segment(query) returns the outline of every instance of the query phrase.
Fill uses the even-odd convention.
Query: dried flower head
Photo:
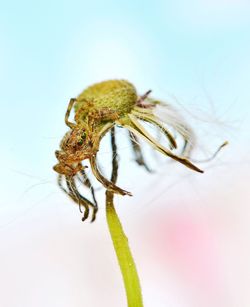
[[[138,138],[142,138],[158,151],[191,169],[198,172],[203,172],[188,159],[193,143],[194,139],[192,131],[175,110],[169,105],[149,97],[150,91],[141,96],[138,95],[134,86],[126,80],[111,80],[95,84],[87,88],[76,98],[72,98],[69,103],[65,118],[65,123],[70,129],[66,134],[60,144],[60,150],[55,153],[59,163],[54,166],[54,170],[59,173],[58,182],[60,187],[77,203],[85,208],[83,220],[87,219],[89,212],[89,206],[93,207],[93,212],[92,221],[94,220],[97,210],[97,203],[95,198],[94,191],[84,170],[85,166],[81,165],[84,160],[89,160],[93,174],[100,183],[108,190],[121,195],[131,195],[131,193],[122,189],[106,178],[100,172],[96,162],[96,158],[100,143],[105,134],[116,126],[125,128],[129,131],[132,141],[133,149],[135,153],[137,163],[146,167],[138,141]],[[163,145],[146,130],[140,121],[149,123],[160,129],[168,140],[169,148]],[[91,190],[93,198],[93,203],[80,194],[77,188],[75,178],[82,180]],[[175,138],[166,126],[166,124],[174,129],[184,140],[184,146],[180,155],[173,154],[173,149],[177,149],[177,143]],[[74,105],[75,112],[74,123],[69,121],[69,116]],[[159,114],[159,109],[163,109],[165,115],[163,119]],[[62,183],[64,177],[66,181],[67,187],[65,188]]]

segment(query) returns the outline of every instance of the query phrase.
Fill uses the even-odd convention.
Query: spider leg
[[[151,105],[147,105],[143,103],[144,101],[152,91],[153,90],[148,90],[144,95],[140,96],[136,103],[137,106],[142,106],[140,107],[147,108],[153,106]]]
[[[175,128],[177,131],[182,137],[184,141],[184,144],[181,153],[188,158],[194,146],[195,142],[195,136],[193,130],[186,124],[182,122],[182,124],[180,121],[179,126],[178,128],[178,126]]]
[[[97,180],[102,183],[103,186],[107,189],[115,193],[123,195],[132,195],[131,193],[120,188],[113,183],[111,182],[102,175],[97,167],[96,154],[93,154],[89,159],[92,170],[93,173]],[[111,122],[113,123],[108,123],[103,126],[100,130],[96,139],[93,145],[93,147],[96,151],[97,152],[98,151],[101,140],[103,137],[107,132],[109,130],[114,126],[115,122]]]
[[[135,116],[131,114],[128,114],[128,118],[130,119],[131,123],[126,123],[122,125],[127,128],[130,131],[139,136],[143,138],[153,147],[160,152],[179,162],[183,164],[187,167],[198,172],[204,172],[189,161],[189,160],[183,157],[180,157],[174,154],[168,149],[163,146],[147,132],[141,124],[140,124]]]
[[[69,190],[65,189],[65,187],[64,187],[62,182],[63,176],[64,175],[59,174],[57,178],[57,182],[62,191],[68,195],[74,202],[78,203],[79,207],[79,211],[82,213],[80,201],[79,200],[72,189],[72,188],[68,180],[66,179],[67,186]]]
[[[136,163],[140,166],[144,166],[144,167],[147,171],[151,173],[153,172],[148,166],[145,161],[141,150],[141,145],[140,147],[139,141],[136,135],[130,131],[129,132],[129,137],[131,144],[132,149],[134,154],[134,159]]]
[[[72,129],[73,128],[77,125],[68,121],[70,120],[68,120],[70,115],[71,110],[73,106],[76,101],[76,98],[71,98],[69,102],[67,110],[65,116],[65,121],[66,125]]]
[[[111,180],[113,184],[115,184],[117,180],[118,174],[118,161],[117,148],[115,138],[115,131],[114,126],[111,130],[111,139],[112,157],[112,167]],[[106,210],[108,210],[108,206],[113,206],[113,202],[114,192],[109,189],[107,189],[106,192]]]
[[[139,106],[134,107],[134,110],[144,114],[147,115],[152,115],[162,122],[166,122],[166,123],[174,128],[184,140],[184,144],[181,152],[183,156],[189,156],[191,151],[192,151],[195,141],[195,136],[192,129],[189,126],[183,119],[177,111],[170,105],[161,101],[156,100],[149,98],[145,99],[152,105],[162,107],[162,114],[166,114],[163,116],[167,118],[166,119],[162,118],[159,118],[156,114],[151,111],[153,110],[143,108]]]
[[[176,150],[177,146],[176,141],[169,131],[165,128],[161,121],[157,120],[157,119],[152,113],[152,115],[137,111],[132,111],[132,115],[133,114],[138,118],[144,121],[152,124],[157,127],[161,130],[168,140],[170,144],[170,148],[172,149],[175,148]]]
[[[96,162],[96,155],[93,155],[89,160],[94,175],[97,179],[97,180],[101,182],[102,184],[106,189],[118,194],[125,195],[132,195],[131,193],[122,189],[117,186],[112,182],[107,179],[99,172]]]
[[[93,208],[92,219],[91,217],[91,222],[94,222],[96,218],[96,216],[98,209],[97,201],[96,200],[93,187],[92,186],[93,191],[91,191],[91,192],[93,199],[94,203],[93,203],[86,198],[84,197],[80,194],[79,195],[80,197],[83,202],[87,202],[87,204]],[[74,183],[75,185],[75,182]],[[84,219],[83,220],[84,222]]]
[[[79,210],[82,214],[81,205],[74,192],[73,192],[71,187],[67,190],[63,185],[62,180],[64,178],[66,178],[62,176],[64,175],[59,174],[58,179],[57,181],[59,186],[63,192],[67,194],[74,202],[78,203],[79,207]],[[67,187],[69,188],[69,184],[67,180],[66,181]]]
[[[61,190],[68,195],[69,195],[69,192],[64,188],[62,183],[63,175],[61,174],[60,173],[57,177],[57,183]]]
[[[85,186],[88,188],[90,188],[89,183],[87,183],[86,176],[85,176],[86,174],[84,170],[79,170],[81,171],[76,174],[77,178],[79,181],[80,182]]]
[[[145,114],[153,115],[153,113],[152,109],[141,107],[140,105],[136,105],[135,107],[134,105],[133,111],[135,111]]]
[[[92,223],[95,219],[96,215],[96,209],[95,205],[86,198],[81,195],[77,189],[75,182],[74,177],[70,176],[65,176],[67,185],[70,193],[68,194],[75,202],[79,204],[79,206],[83,206],[85,210],[84,213],[84,217],[83,215],[82,221],[84,221],[88,218],[89,214],[89,207],[92,207],[93,209],[93,215],[91,221]]]
[[[74,186],[73,177],[71,176],[65,176],[66,180],[66,183],[68,187],[70,194],[69,196],[77,203],[78,203],[80,212],[82,213],[81,206],[83,206],[85,210],[84,213],[83,220],[87,219],[87,218],[89,214],[89,207],[88,203],[84,202],[81,201],[80,193],[77,190],[76,186]]]
[[[111,140],[112,158],[112,170],[111,179],[112,183],[116,183],[118,175],[118,159],[119,157],[117,153],[117,147],[115,137],[115,129],[114,126],[111,130]]]
[[[100,143],[102,139],[105,135],[115,124],[115,122],[109,122],[105,124],[98,129],[100,129],[97,134],[96,137],[96,139],[94,141],[93,148],[96,153],[99,149]]]
[[[98,205],[95,194],[95,190],[93,186],[84,169],[83,168],[80,172],[84,180],[83,183],[84,181],[85,186],[89,188],[90,189],[93,201],[93,206],[94,204],[93,210],[93,214],[92,221],[95,220],[95,217],[98,210]]]

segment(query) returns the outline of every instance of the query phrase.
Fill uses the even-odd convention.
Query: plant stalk
[[[118,216],[115,209],[113,201],[114,196],[111,191],[106,191],[106,216],[110,234],[111,236],[118,261],[122,275],[126,292],[127,300],[128,307],[143,307],[143,303],[139,278],[137,272],[135,263],[129,247],[128,240],[124,232]]]

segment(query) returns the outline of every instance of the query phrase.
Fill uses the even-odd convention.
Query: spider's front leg
[[[97,110],[95,109],[91,111],[88,115],[90,125],[93,126],[94,126],[99,123],[106,122],[113,122],[118,119],[119,119],[119,115],[117,111],[104,107]]]
[[[73,123],[72,123],[68,120],[70,115],[70,113],[75,102],[76,102],[76,98],[71,98],[69,102],[67,110],[65,116],[65,121],[66,125],[72,129],[77,125]]]
[[[93,202],[93,215],[95,216],[98,210],[98,205],[95,194],[95,190],[91,182],[84,169],[83,168],[80,172],[81,175],[83,179],[83,182],[82,179],[78,177],[83,184],[88,188],[89,188],[90,191],[92,196]]]
[[[68,194],[71,198],[75,202],[79,205],[79,209],[82,214],[81,207],[82,206],[85,208],[84,215],[82,219],[83,221],[87,219],[89,214],[89,206],[87,202],[81,200],[80,193],[78,192],[74,182],[74,180],[72,176],[65,176],[66,180],[66,182],[69,192]]]
[[[96,160],[96,156],[92,156],[89,160],[93,173],[96,178],[106,189],[111,191],[114,193],[122,195],[127,195],[131,196],[133,195],[129,192],[120,188],[113,183],[113,182],[106,179],[100,172],[97,166]]]
[[[80,194],[77,188],[74,177],[72,176],[66,176],[64,177],[63,175],[59,174],[58,179],[58,184],[59,186],[63,191],[65,193],[77,204],[79,205],[80,212],[82,212],[81,210],[81,206],[83,206],[85,210],[83,216],[82,221],[84,221],[88,218],[89,214],[89,207],[93,207],[93,212],[91,222],[95,221],[97,211],[98,209],[96,201],[95,200],[95,204],[94,204]],[[63,178],[65,178],[67,187],[66,189],[63,185]]]

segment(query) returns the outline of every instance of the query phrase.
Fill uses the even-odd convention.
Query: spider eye
[[[77,143],[78,145],[82,145],[83,143],[83,139],[80,139]]]
[[[86,138],[86,134],[87,133],[83,132],[77,143],[78,145],[82,145],[84,141]]]

